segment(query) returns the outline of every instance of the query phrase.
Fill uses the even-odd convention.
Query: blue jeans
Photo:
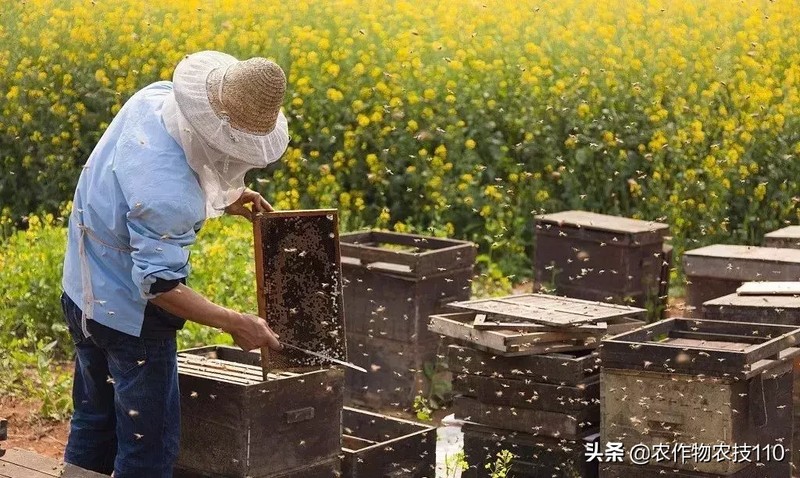
[[[171,478],[173,466],[178,454],[180,434],[180,409],[175,338],[155,339],[144,339],[119,332],[90,320],[87,324],[91,337],[84,337],[81,326],[81,310],[69,297],[62,294],[62,305],[69,330],[76,347],[76,358],[73,391],[74,410],[65,457],[66,462],[100,473],[109,474],[113,471],[115,478]]]

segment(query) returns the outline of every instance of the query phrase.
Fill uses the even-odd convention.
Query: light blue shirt
[[[108,127],[90,156],[80,176],[69,221],[68,238],[62,283],[65,292],[91,319],[116,330],[139,337],[143,322],[143,313],[148,300],[154,297],[149,288],[157,279],[174,280],[187,277],[190,271],[188,246],[195,242],[197,232],[205,219],[205,200],[196,176],[188,164],[182,149],[166,130],[161,117],[162,104],[172,90],[172,82],[161,81],[138,91],[122,108]]]

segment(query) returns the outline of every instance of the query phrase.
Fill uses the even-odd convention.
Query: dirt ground
[[[0,447],[7,449],[18,448],[29,450],[52,458],[61,459],[67,439],[68,431],[68,422],[60,422],[46,421],[36,417],[36,413],[39,408],[39,404],[29,400],[23,400],[12,397],[0,397],[0,416],[8,420],[8,440],[0,443]]]

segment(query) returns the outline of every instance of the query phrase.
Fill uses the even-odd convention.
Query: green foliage
[[[445,478],[457,478],[459,472],[466,470],[469,466],[465,458],[465,453],[461,450],[455,454],[446,456],[445,459]]]
[[[490,473],[492,478],[506,478],[511,468],[511,463],[515,456],[514,454],[505,449],[497,453],[496,459],[494,463],[488,463],[484,466]]]
[[[530,274],[527,258],[532,242],[531,213],[577,208],[649,219],[662,218],[672,226],[677,258],[685,248],[716,242],[757,243],[765,232],[799,219],[797,191],[800,187],[800,97],[797,93],[798,25],[793,0],[769,2],[757,13],[749,2],[670,2],[666,14],[659,3],[616,0],[547,2],[522,8],[510,1],[485,10],[480,2],[436,2],[421,8],[398,7],[394,2],[337,0],[306,8],[282,9],[272,2],[162,2],[144,10],[131,1],[98,2],[43,0],[35,10],[25,2],[5,2],[6,14],[0,17],[0,59],[3,120],[0,124],[0,202],[18,222],[23,215],[41,208],[52,211],[71,195],[81,167],[114,114],[135,91],[156,80],[169,79],[178,60],[187,52],[215,48],[243,58],[259,55],[275,58],[288,73],[286,109],[292,144],[274,175],[256,174],[261,189],[279,208],[338,207],[347,230],[366,225],[419,231],[442,230],[451,236],[473,240],[506,275]]]
[[[412,405],[412,409],[415,413],[418,419],[424,421],[431,421],[433,411],[427,398],[421,394],[415,397]]]

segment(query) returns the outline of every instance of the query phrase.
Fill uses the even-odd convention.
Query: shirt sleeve
[[[162,290],[152,290],[152,286],[159,279],[166,281],[179,281],[186,278],[190,272],[189,251],[185,248],[195,242],[196,213],[190,205],[177,198],[169,199],[152,199],[135,203],[127,214],[133,263],[132,278],[144,299],[153,299]]]

